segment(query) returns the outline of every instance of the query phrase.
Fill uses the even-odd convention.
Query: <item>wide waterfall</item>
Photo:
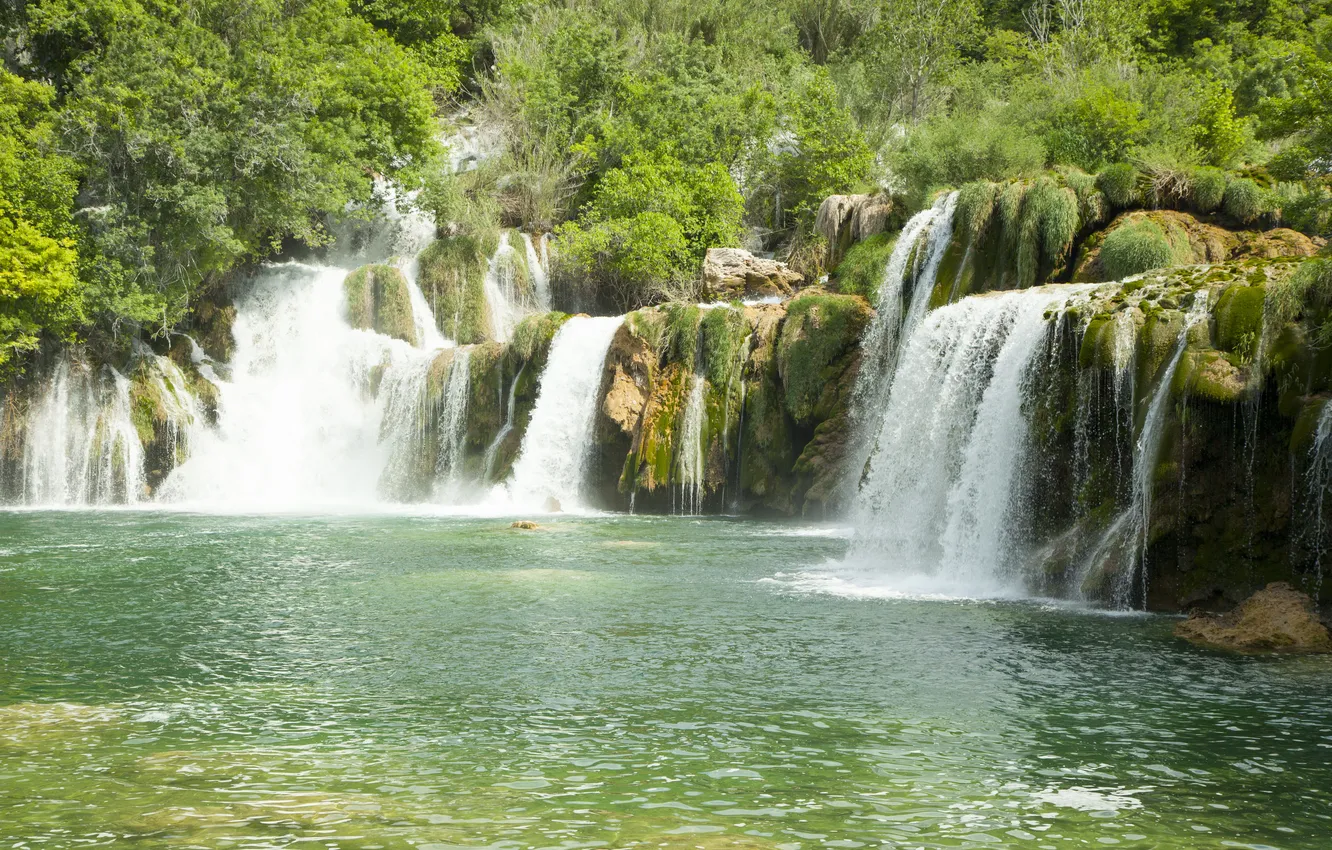
[[[591,446],[594,422],[607,352],[615,334],[623,322],[623,317],[593,318],[578,316],[566,321],[552,340],[546,368],[541,378],[539,393],[508,490],[509,497],[514,505],[557,510],[584,507],[586,503],[586,468]]]
[[[1041,288],[970,298],[930,313],[906,343],[881,421],[855,513],[857,532],[846,561],[846,578],[859,585],[901,592],[1001,596],[1021,591],[1015,563],[1023,552],[1009,531],[1015,526],[1011,515],[1020,509],[1018,480],[1027,443],[1028,424],[1024,415],[1034,369],[1050,328],[1045,315],[1070,296],[1066,288]]]
[[[343,283],[347,268],[291,263],[266,267],[237,307],[230,381],[219,383],[218,428],[201,433],[189,459],[173,472],[162,487],[162,500],[230,510],[261,509],[299,509],[322,506],[361,506],[378,502],[380,478],[391,452],[379,439],[384,400],[371,392],[374,383],[394,387],[396,369],[419,374],[421,363],[430,353],[370,331],[354,330],[346,321]]]

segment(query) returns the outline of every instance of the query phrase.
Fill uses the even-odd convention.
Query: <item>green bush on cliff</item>
[[[418,341],[407,281],[400,270],[384,265],[368,265],[360,268],[348,275],[344,282],[344,288],[349,323],[356,328],[371,330],[415,345]]]
[[[550,312],[525,317],[515,328],[508,348],[520,361],[527,362],[547,350],[556,333],[569,318],[568,314],[560,312]]]
[[[1249,224],[1257,220],[1267,209],[1265,193],[1257,183],[1247,178],[1240,178],[1230,182],[1225,190],[1223,200],[1223,211],[1230,218],[1240,224]]]
[[[721,392],[727,391],[732,383],[732,377],[738,369],[742,347],[749,332],[749,327],[740,309],[722,306],[705,311],[700,323],[701,345],[703,353],[706,376],[711,385]]]
[[[1213,167],[1202,167],[1193,170],[1189,175],[1189,206],[1197,212],[1205,214],[1213,212],[1220,208],[1224,200],[1228,180],[1226,175],[1221,169]]]
[[[1070,189],[1059,187],[1053,179],[1047,177],[1036,181],[1025,197],[1023,214],[1034,221],[1033,229],[1039,233],[1041,261],[1048,266],[1054,266],[1065,257],[1079,228],[1079,204],[1076,194]]]
[[[860,295],[872,303],[877,303],[878,293],[887,264],[899,238],[897,233],[885,233],[872,236],[853,245],[836,269],[834,275],[835,286],[839,293],[847,295]]]
[[[965,244],[976,244],[985,234],[993,216],[1000,186],[990,181],[975,181],[963,185],[959,191],[955,212],[955,226],[960,237]]]
[[[1168,267],[1172,262],[1175,255],[1165,232],[1156,222],[1144,218],[1118,227],[1107,235],[1102,245],[1099,260],[1104,277],[1108,280],[1119,280],[1154,269]]]
[[[1113,208],[1117,210],[1127,209],[1136,205],[1140,198],[1139,184],[1141,175],[1133,165],[1126,163],[1116,163],[1105,168],[1097,176],[1097,185]]]

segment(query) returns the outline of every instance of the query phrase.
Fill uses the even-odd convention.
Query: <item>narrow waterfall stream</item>
[[[552,341],[546,368],[541,378],[538,395],[507,492],[511,504],[529,509],[567,510],[585,507],[586,465],[592,440],[592,433],[606,356],[613,338],[624,317],[598,318],[578,316],[565,321]]]

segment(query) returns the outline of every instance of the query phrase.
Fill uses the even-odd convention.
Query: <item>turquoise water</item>
[[[535,533],[508,529],[508,520],[419,517],[248,518],[126,512],[0,513],[0,843],[7,847],[679,848],[1188,847],[1332,847],[1332,660],[1228,656],[1175,642],[1170,617],[1111,617],[1047,603],[854,598],[808,591],[801,571],[842,556],[847,542],[833,530],[745,521],[620,517],[562,519]]]

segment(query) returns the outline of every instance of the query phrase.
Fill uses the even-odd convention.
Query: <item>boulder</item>
[[[826,239],[828,248],[825,266],[829,268],[835,267],[853,244],[888,230],[894,206],[888,195],[863,195],[831,195],[823,201],[817,213],[815,224],[816,231]]]
[[[1174,628],[1175,635],[1200,644],[1227,649],[1255,651],[1332,652],[1332,636],[1318,618],[1313,601],[1284,582],[1274,582],[1254,594],[1235,609],[1223,615],[1212,615],[1197,611]]]
[[[803,276],[778,261],[757,257],[745,250],[733,248],[714,248],[708,250],[703,265],[704,298],[709,301],[790,295],[803,281]]]
[[[349,323],[356,328],[370,330],[417,345],[418,341],[407,280],[397,268],[385,265],[368,265],[358,269],[347,276],[344,285]]]

